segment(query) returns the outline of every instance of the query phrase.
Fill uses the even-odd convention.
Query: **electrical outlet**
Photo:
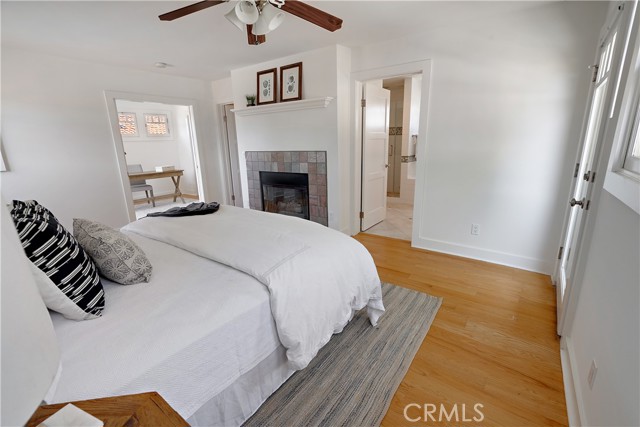
[[[588,384],[590,389],[592,389],[594,384],[598,368],[597,367],[595,360],[592,360],[588,376]]]
[[[471,234],[474,235],[479,235],[479,224],[472,224],[471,227]]]

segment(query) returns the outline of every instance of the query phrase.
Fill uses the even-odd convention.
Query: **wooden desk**
[[[73,402],[69,402],[104,422],[105,427],[151,426],[156,427],[186,427],[190,425],[156,392],[145,393]],[[26,427],[35,427],[67,404],[63,404],[41,405],[27,423]]]
[[[160,172],[152,171],[146,171],[128,174],[130,181],[147,180],[163,178],[171,178],[174,184],[175,190],[173,194],[161,196],[157,196],[153,198],[154,201],[160,199],[173,197],[173,202],[176,202],[178,196],[184,204],[185,202],[179,187],[181,177],[183,174],[183,170],[171,170],[169,171]],[[142,199],[135,199],[134,203],[146,203],[153,200],[151,198],[146,198]]]

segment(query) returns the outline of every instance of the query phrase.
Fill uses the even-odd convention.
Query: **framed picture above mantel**
[[[264,70],[257,73],[257,105],[263,105],[277,102],[277,72],[276,67],[272,69]]]
[[[296,63],[280,67],[280,98],[281,102],[300,100],[302,99],[302,62]]]

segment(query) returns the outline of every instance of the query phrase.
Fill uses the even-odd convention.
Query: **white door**
[[[364,84],[363,97],[362,143],[362,184],[361,217],[361,232],[386,219],[386,203],[389,135],[388,137],[389,117],[390,91],[383,88],[378,80],[378,83],[368,82]]]
[[[555,280],[557,287],[558,332],[561,334],[569,296],[572,288],[584,227],[585,218],[589,211],[589,206],[600,149],[600,144],[607,119],[609,118],[611,108],[614,71],[617,67],[614,59],[619,57],[622,35],[620,29],[621,13],[610,28],[601,45],[598,56],[598,64],[593,66],[593,81],[591,90],[590,105],[586,113],[580,152],[578,156],[573,175],[572,190],[565,217],[564,233],[561,247],[559,251]]]
[[[229,189],[231,196],[231,203],[235,206],[243,207],[243,202],[242,193],[240,180],[239,159],[236,130],[235,117],[234,113],[230,110],[234,108],[233,104],[226,104],[224,107],[224,120],[227,148],[227,156],[228,168],[230,175],[228,178],[229,185]]]

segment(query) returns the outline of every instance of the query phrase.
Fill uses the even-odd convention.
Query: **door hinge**
[[[585,173],[583,177],[584,180],[588,182],[595,182],[595,180],[596,172],[592,171],[588,171],[590,172]]]
[[[364,212],[359,212],[359,217],[360,219],[364,219]]]
[[[576,163],[575,169],[574,172],[574,177],[575,179],[578,175],[580,163]]]
[[[223,116],[223,120],[226,124],[228,120],[227,118],[227,115],[225,115]]]
[[[235,203],[236,198],[235,195],[231,195],[232,202],[233,200]]]
[[[564,247],[561,246],[559,249],[558,255],[558,259],[561,259],[562,258],[563,250],[564,252]]]
[[[362,99],[361,102],[361,107],[364,108],[366,107],[366,99]]]
[[[599,65],[600,64],[596,64],[588,67],[594,70],[593,71],[592,82],[596,82],[597,80]]]

